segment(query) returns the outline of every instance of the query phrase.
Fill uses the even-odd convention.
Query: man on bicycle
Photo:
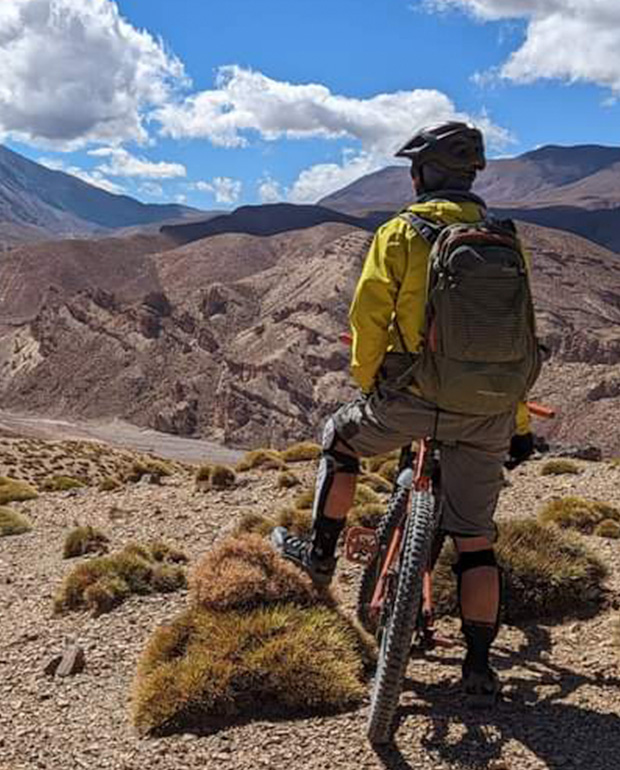
[[[353,339],[351,366],[353,376],[364,395],[342,407],[326,422],[315,492],[311,538],[298,538],[281,526],[273,531],[272,541],[283,556],[299,565],[317,584],[329,585],[336,567],[336,546],[355,496],[356,478],[360,471],[360,457],[382,454],[409,444],[412,440],[431,437],[441,442],[442,530],[453,537],[459,557],[454,569],[458,577],[462,627],[468,651],[462,668],[465,692],[494,701],[499,688],[497,677],[489,665],[489,651],[499,629],[501,578],[493,549],[496,533],[493,517],[502,483],[502,466],[509,450],[515,460],[525,459],[533,450],[527,410],[522,406],[489,416],[446,411],[422,397],[415,384],[403,377],[423,342],[430,244],[405,216],[398,215],[378,229],[367,256],[349,313]],[[477,173],[486,166],[481,131],[464,123],[449,122],[417,132],[395,155],[411,160],[411,174],[417,200],[406,212],[436,225],[480,222],[487,215],[485,202],[470,191]]]

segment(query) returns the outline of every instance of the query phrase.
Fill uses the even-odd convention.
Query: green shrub
[[[620,523],[611,519],[605,519],[596,526],[593,534],[597,536],[612,539],[616,539],[620,538]]]
[[[54,601],[54,608],[57,613],[77,610],[88,609],[97,615],[107,612],[120,604],[131,594],[147,594],[179,589],[187,585],[184,569],[155,559],[149,546],[131,544],[121,551],[105,556],[98,557],[77,565],[64,579]]]
[[[82,488],[86,486],[85,482],[76,478],[68,476],[58,475],[60,476],[53,476],[44,480],[41,485],[41,487],[44,491],[51,492],[56,492],[65,491],[78,488]]]
[[[103,532],[90,526],[81,526],[72,530],[65,538],[63,553],[64,558],[73,558],[82,556],[88,553],[97,553],[102,554],[107,552],[109,540]]]
[[[21,514],[7,507],[0,507],[0,537],[23,534],[31,530],[32,526],[29,520]]]
[[[10,502],[14,502],[25,501],[38,498],[38,494],[36,489],[28,483],[7,477],[0,477],[0,506]]]
[[[286,489],[295,487],[301,484],[299,477],[295,474],[288,471],[284,471],[279,474],[277,481],[278,488],[282,489]]]
[[[571,460],[561,459],[553,459],[544,463],[540,472],[542,476],[573,474],[573,475],[580,474],[581,470],[577,464]]]
[[[620,511],[607,503],[570,496],[553,500],[546,504],[538,514],[538,520],[543,524],[554,524],[562,528],[568,528],[575,529],[585,534],[592,534],[597,525],[607,519],[620,522]]]
[[[250,470],[256,468],[260,468],[263,470],[282,470],[286,468],[286,464],[282,458],[282,454],[274,450],[262,448],[248,452],[236,466],[236,470],[241,472]]]
[[[496,547],[498,559],[504,570],[505,592],[504,616],[507,622],[528,622],[540,619],[587,616],[594,613],[602,606],[605,596],[603,583],[607,570],[575,534],[563,532],[556,527],[544,526],[532,519],[502,521],[499,527],[499,539]],[[452,546],[444,549],[434,573],[434,588],[437,613],[457,614],[456,582],[450,566],[456,558]]]
[[[284,462],[291,463],[316,460],[321,455],[321,448],[318,444],[311,442],[300,442],[289,447],[280,454]]]
[[[140,659],[132,693],[132,714],[134,724],[141,734],[168,732],[198,725],[204,728],[212,717],[216,723],[224,717],[265,715],[269,710],[289,717],[293,714],[329,713],[357,706],[366,696],[365,676],[368,663],[368,650],[358,634],[344,618],[333,609],[324,606],[304,607],[281,604],[255,609],[249,612],[211,612],[203,609],[191,608],[155,632]]]

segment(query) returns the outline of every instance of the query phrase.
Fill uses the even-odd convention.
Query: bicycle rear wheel
[[[357,609],[357,616],[364,629],[370,633],[376,634],[379,619],[373,617],[370,612],[370,606],[375,590],[377,582],[383,567],[389,543],[396,528],[402,521],[406,513],[410,489],[406,487],[398,487],[391,498],[386,512],[377,528],[376,533],[379,550],[369,564],[365,567],[358,592]]]
[[[382,637],[377,669],[373,687],[367,731],[370,741],[375,744],[387,743],[391,738],[393,722],[398,705],[414,632],[422,599],[423,574],[428,564],[434,529],[435,503],[432,492],[413,492],[411,500],[411,514],[408,520],[401,552],[396,584],[391,611],[386,621]]]

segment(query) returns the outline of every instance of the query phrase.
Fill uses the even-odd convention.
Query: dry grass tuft
[[[155,558],[153,547],[136,544],[130,544],[121,551],[106,556],[98,557],[78,565],[66,576],[58,592],[54,602],[54,609],[58,613],[88,609],[96,616],[109,611],[120,604],[131,594],[146,594],[178,590],[186,586],[186,577],[183,568],[170,564],[168,560],[161,561]]]
[[[284,561],[259,534],[246,534],[226,539],[205,556],[192,573],[190,584],[193,603],[205,609],[219,612],[230,611],[247,611],[257,607],[280,603],[292,603],[302,606],[314,605],[321,595],[307,576],[294,566]]]
[[[538,619],[587,616],[595,613],[603,604],[605,593],[603,585],[607,570],[575,534],[562,532],[555,527],[544,526],[531,518],[501,522],[499,530],[499,539],[496,547],[498,559],[504,569],[505,595],[504,618],[510,623],[534,621]],[[450,566],[455,560],[454,548],[450,547],[444,550],[434,573],[434,588],[438,612],[457,614],[456,582]]]
[[[301,608],[293,604],[259,608],[249,613],[227,612],[223,613],[192,609],[182,614],[170,625],[159,628],[152,637],[140,660],[133,688],[132,709],[134,724],[142,734],[175,730],[197,724],[221,723],[223,718],[263,715],[269,711],[285,713],[289,719],[292,713],[330,713],[358,705],[366,695],[364,680],[368,653],[359,635],[344,618],[331,608],[323,607]]]
[[[610,519],[605,519],[596,526],[593,534],[600,537],[611,539],[620,539],[620,522]]]
[[[66,536],[63,551],[63,555],[64,559],[79,557],[89,553],[95,553],[102,554],[107,553],[109,540],[107,536],[99,530],[90,526],[81,526],[74,529]]]
[[[394,450],[394,451],[384,454],[366,458],[362,462],[363,466],[366,471],[372,473],[378,473],[381,467],[392,460],[397,462],[400,455],[400,450]]]
[[[283,470],[287,467],[282,457],[281,453],[275,450],[261,448],[248,452],[236,466],[236,470],[241,472],[250,470],[256,468],[260,468],[263,470]]]
[[[279,474],[277,481],[277,487],[281,489],[286,489],[295,487],[300,485],[301,481],[297,475],[289,471],[284,471]]]
[[[238,537],[244,534],[258,534],[264,537],[268,537],[273,529],[276,525],[274,520],[270,518],[260,514],[250,512],[243,515],[233,531],[232,536]]]
[[[374,504],[381,504],[383,501],[381,496],[368,485],[359,481],[356,487],[354,502],[354,505],[359,506],[373,503]]]
[[[101,491],[114,491],[121,488],[122,484],[117,478],[110,476],[106,476],[98,483],[98,489]]]
[[[211,487],[215,489],[225,489],[234,487],[236,483],[236,475],[234,471],[231,467],[222,465],[215,465],[212,470],[210,478]]]
[[[565,497],[553,500],[546,504],[538,514],[538,520],[543,524],[554,524],[562,528],[575,529],[585,534],[593,534],[596,527],[605,520],[611,520],[620,522],[620,511],[607,503],[575,497]]]
[[[150,475],[158,479],[171,476],[174,470],[173,464],[162,460],[147,458],[142,459],[133,461],[127,474],[125,480],[134,483],[139,482],[143,476]]]
[[[85,481],[69,476],[57,475],[59,476],[53,476],[44,480],[41,485],[41,490],[49,492],[57,492],[86,487],[87,485]]]
[[[5,505],[6,503],[13,502],[25,501],[37,498],[38,494],[36,489],[28,483],[7,477],[0,477],[0,505]]]
[[[381,465],[377,473],[384,478],[392,484],[395,482],[398,473],[399,461],[400,460],[395,459],[389,460]]]
[[[300,442],[289,447],[280,454],[282,458],[286,463],[291,463],[316,460],[321,455],[321,448],[318,444],[311,442]]]
[[[386,512],[386,505],[375,503],[367,503],[362,505],[354,507],[349,513],[347,520],[347,527],[365,527],[375,529],[378,525],[380,520]]]
[[[540,472],[542,476],[571,474],[576,475],[582,472],[579,466],[574,461],[563,459],[555,459],[545,462],[543,465]]]
[[[302,510],[311,510],[313,506],[314,497],[315,493],[314,489],[307,489],[295,497],[293,502],[295,507]]]
[[[32,526],[29,520],[21,514],[7,507],[0,507],[0,537],[23,534],[31,530]]]
[[[195,477],[195,488],[199,491],[206,491],[214,489],[225,489],[234,487],[236,483],[236,475],[234,471],[230,466],[220,465],[203,465],[198,470]]]
[[[360,482],[364,484],[377,493],[390,493],[394,486],[383,476],[377,473],[366,473],[360,476]]]

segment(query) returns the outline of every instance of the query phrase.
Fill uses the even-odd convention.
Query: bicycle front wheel
[[[422,599],[423,574],[428,565],[434,529],[435,500],[432,492],[413,492],[411,499],[411,514],[407,522],[404,540],[401,550],[397,579],[392,606],[383,631],[376,674],[373,687],[367,731],[370,741],[375,744],[387,743],[391,737],[394,719],[399,701],[415,628]]]
[[[357,617],[366,631],[373,634],[377,632],[378,619],[373,616],[370,610],[371,603],[379,577],[381,573],[390,542],[396,529],[401,523],[406,513],[410,490],[406,487],[398,487],[390,500],[386,513],[382,518],[377,528],[376,533],[379,548],[372,560],[365,568],[362,577],[358,594],[357,609]]]

